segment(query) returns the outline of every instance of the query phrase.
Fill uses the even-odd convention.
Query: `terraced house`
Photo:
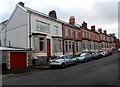
[[[63,36],[63,47],[64,45],[63,50],[64,48],[63,53],[64,54],[71,55],[75,55],[81,52],[82,52],[81,39],[81,34],[80,25],[75,23],[75,19],[74,16],[71,16],[69,20],[69,23],[63,22],[63,30],[62,28]]]
[[[91,26],[91,29],[88,29],[87,27],[87,23],[84,21],[82,24],[81,28],[82,32],[82,43],[83,51],[98,51],[100,47],[100,42],[99,44],[100,38],[100,34],[97,30],[96,32],[95,25]]]
[[[33,57],[34,56],[38,58],[42,61],[46,61],[46,58],[53,55],[61,55],[63,54],[62,47],[62,23],[57,19],[55,11],[51,11],[50,10],[49,15],[47,15],[38,11],[34,10],[24,6],[24,3],[20,2],[19,2],[14,10],[14,11],[11,16],[2,30],[2,46],[5,47],[19,48],[28,49],[32,49],[33,53]]]
[[[69,23],[61,20],[57,18],[57,15],[55,11],[50,11],[48,15],[45,14],[27,7],[25,7],[23,2],[19,2],[16,6],[12,14],[5,24],[1,31],[2,33],[2,39],[1,37],[2,42],[2,46],[5,47],[13,48],[30,49],[32,52],[34,57],[39,59],[41,61],[47,61],[47,58],[52,56],[55,55],[57,56],[65,54],[70,55],[76,55],[82,52],[87,51],[91,51],[108,50],[112,50],[117,48],[119,44],[119,42],[115,36],[116,35],[111,34],[109,35],[105,29],[102,33],[102,29],[101,28],[97,30],[96,31],[95,25],[91,26],[91,30],[87,28],[87,24],[84,20],[81,26],[75,22],[75,20],[74,16],[71,16],[69,19]]]

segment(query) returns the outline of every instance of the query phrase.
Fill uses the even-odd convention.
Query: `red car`
[[[108,54],[108,55],[112,55],[113,52],[109,50],[108,52],[107,50]]]

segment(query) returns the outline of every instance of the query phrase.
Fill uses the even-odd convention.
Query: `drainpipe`
[[[63,41],[63,56],[65,54],[64,49],[64,38]]]
[[[31,31],[31,12],[29,12],[29,46],[30,50],[32,50],[31,45],[31,36],[32,38]]]
[[[72,44],[73,56],[75,55],[75,51],[74,47],[75,43],[73,41]]]
[[[5,48],[7,46],[6,43],[7,45],[6,41],[8,40],[6,40],[7,34],[6,35],[7,31],[6,27],[7,29],[7,27],[6,25],[5,30]]]

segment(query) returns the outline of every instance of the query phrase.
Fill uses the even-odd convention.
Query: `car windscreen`
[[[84,53],[80,54],[80,57],[87,55],[85,54],[87,53]]]

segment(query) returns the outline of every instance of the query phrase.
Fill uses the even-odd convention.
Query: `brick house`
[[[19,2],[16,6],[11,16],[5,24],[1,32],[2,34],[2,39],[1,37],[3,47],[10,47],[15,48],[28,49],[32,50],[34,56],[40,60],[41,61],[47,61],[47,58],[52,56],[55,55],[57,56],[65,54],[72,55],[76,55],[82,52],[87,51],[110,50],[108,49],[111,49],[112,50],[117,48],[118,46],[118,42],[116,37],[114,36],[116,35],[108,35],[106,30],[103,31],[103,33],[101,28],[97,31],[95,27],[95,25],[91,26],[91,30],[87,28],[87,24],[84,20],[82,24],[82,25],[75,23],[75,19],[74,16],[71,16],[69,20],[69,23],[63,21],[59,19],[57,19],[57,16],[55,11],[50,11],[48,15],[32,9],[27,7],[25,7],[23,2]]]
[[[75,19],[74,16],[71,16],[69,20],[69,23],[63,22],[63,26],[62,30],[63,34],[63,44],[64,48],[63,46],[64,51],[63,49],[63,54],[75,55],[81,52],[82,50],[81,46],[82,48],[81,44],[81,34],[80,25],[79,25],[75,23]]]

